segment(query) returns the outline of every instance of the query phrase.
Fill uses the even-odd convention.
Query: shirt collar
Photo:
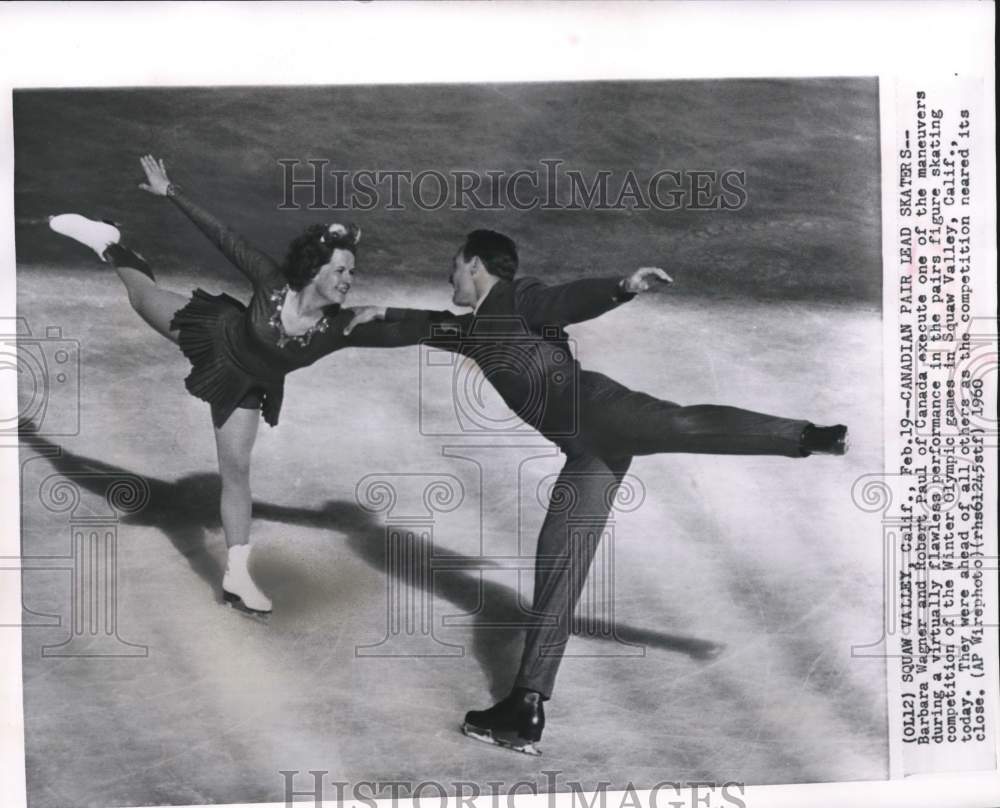
[[[477,315],[480,308],[484,302],[489,296],[494,289],[500,284],[495,282],[477,301],[473,309],[473,316]]]

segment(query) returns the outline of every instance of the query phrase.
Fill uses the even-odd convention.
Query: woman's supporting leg
[[[222,486],[220,509],[227,547],[249,543],[251,512],[250,470],[252,450],[254,445],[260,416],[256,409],[236,408],[223,426],[215,430],[217,453]]]
[[[252,501],[250,485],[251,456],[260,417],[258,409],[237,408],[215,433],[219,466],[222,483],[220,510],[228,550],[227,567],[223,582],[224,598],[241,610],[256,614],[269,614],[272,607],[270,599],[257,587],[249,573],[250,533]]]

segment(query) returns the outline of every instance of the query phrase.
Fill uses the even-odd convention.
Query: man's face
[[[353,282],[354,267],[355,261],[354,256],[350,251],[342,249],[335,249],[329,262],[322,266],[311,282],[322,297],[330,303],[343,304]]]
[[[475,256],[469,261],[464,260],[461,249],[454,257],[450,281],[453,287],[453,303],[458,306],[475,307],[478,297],[473,276],[478,269],[479,259]]]

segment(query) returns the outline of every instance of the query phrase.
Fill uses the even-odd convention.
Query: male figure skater
[[[683,406],[629,389],[601,373],[580,370],[570,351],[564,327],[599,316],[649,289],[651,281],[673,282],[661,268],[643,267],[626,277],[588,278],[550,287],[533,278],[517,278],[518,254],[513,240],[489,229],[471,232],[455,255],[450,276],[454,305],[473,308],[471,315],[392,309],[389,317],[425,317],[437,332],[428,344],[473,358],[508,406],[528,424],[558,445],[567,457],[556,486],[573,499],[573,508],[550,506],[537,543],[533,611],[550,619],[540,619],[527,633],[520,666],[511,694],[487,710],[467,712],[462,729],[472,737],[534,755],[544,727],[543,702],[549,699],[569,635],[570,622],[616,492],[634,456],[670,452],[806,457],[814,453],[845,454],[847,427],[819,427],[806,420],[784,418],[720,405]],[[588,536],[572,536],[568,522],[569,510],[589,518]]]

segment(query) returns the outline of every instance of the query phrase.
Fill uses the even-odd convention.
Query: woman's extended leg
[[[157,332],[176,343],[178,339],[178,333],[170,329],[170,324],[176,311],[185,305],[187,298],[159,287],[147,263],[138,253],[120,244],[121,233],[117,227],[106,222],[91,220],[77,214],[63,214],[49,217],[48,223],[52,230],[90,248],[104,261],[111,263],[124,284],[128,293],[130,303],[136,312]]]
[[[269,613],[272,607],[271,602],[257,587],[251,578],[248,567],[252,500],[250,485],[251,458],[260,416],[257,409],[237,408],[220,428],[215,429],[218,460],[222,484],[220,510],[228,551],[227,567],[223,582],[225,599],[235,606],[254,613]]]
[[[130,304],[145,322],[160,334],[177,344],[178,332],[169,327],[175,313],[187,303],[188,298],[180,294],[161,288],[156,282],[141,256],[129,249],[120,245],[113,245],[105,252],[105,256],[112,265],[126,288]]]

